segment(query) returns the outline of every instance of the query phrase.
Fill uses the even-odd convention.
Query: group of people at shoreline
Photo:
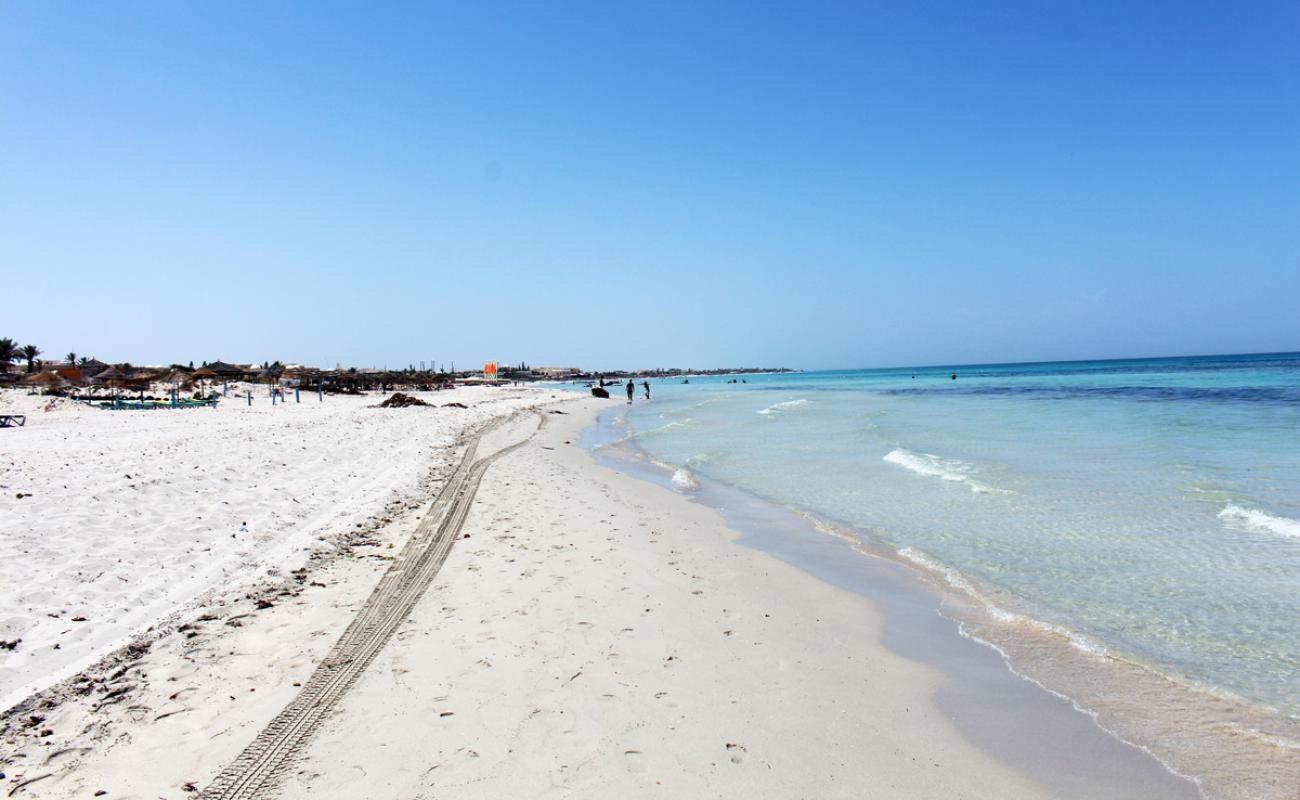
[[[633,379],[629,378],[626,383],[626,391],[629,405],[633,401],[635,390],[635,383]],[[644,400],[650,400],[650,385],[648,380],[643,380],[642,384],[644,392]],[[599,387],[602,389],[607,385],[605,379],[599,378]],[[608,385],[617,385],[618,381],[611,381]]]
[[[627,402],[632,403],[635,390],[635,385],[632,379],[629,378],[626,384]],[[644,389],[644,400],[650,400],[650,387],[648,380],[641,383]]]

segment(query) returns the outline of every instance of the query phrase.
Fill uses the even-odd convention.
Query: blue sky
[[[1300,349],[1300,4],[1288,3],[519,3],[38,3],[0,4],[0,269],[6,302],[0,333],[60,355],[68,351],[139,363],[216,359],[397,366],[428,359],[468,364],[490,358],[593,367],[780,365],[819,368]]]

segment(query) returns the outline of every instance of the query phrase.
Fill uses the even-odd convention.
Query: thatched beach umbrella
[[[201,367],[190,374],[191,381],[199,381],[199,385],[200,395],[203,391],[203,380],[218,378],[218,374],[212,370],[206,367]]]
[[[78,365],[83,378],[91,378],[96,376],[111,366],[92,358]]]
[[[181,385],[193,382],[189,372],[179,369],[173,369],[156,379],[161,383],[168,384],[172,387],[173,401],[174,401]]]
[[[101,384],[120,387],[125,383],[127,376],[115,367],[111,367],[98,373],[94,378],[94,382]]]
[[[67,365],[54,368],[53,371],[61,377],[70,382],[75,384],[81,382],[84,376],[82,370],[75,366]]]
[[[43,386],[48,388],[56,386],[63,386],[68,383],[64,378],[53,371],[45,371],[26,378],[23,383],[28,385]]]
[[[93,383],[104,385],[115,388],[119,388],[125,385],[126,379],[126,375],[115,367],[110,367],[98,373],[93,379]]]

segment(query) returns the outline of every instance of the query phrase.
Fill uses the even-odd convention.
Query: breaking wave
[[[1227,523],[1240,528],[1294,538],[1300,538],[1300,521],[1274,515],[1258,510],[1229,504],[1217,515]]]
[[[975,471],[975,466],[955,459],[943,458],[933,454],[915,453],[902,448],[897,448],[884,456],[883,460],[919,475],[939,478],[946,481],[962,483],[968,486],[972,492],[987,494],[1012,494],[1013,492],[988,486],[976,480],[972,475]]]
[[[796,399],[777,403],[756,412],[761,415],[770,415],[774,413],[779,413],[808,404],[810,402],[806,399]]]
[[[654,436],[664,434],[677,428],[683,427],[691,424],[694,420],[689,418],[679,420],[671,421],[661,426],[640,431],[636,435],[639,437]]]
[[[680,468],[675,470],[672,476],[671,481],[674,487],[683,491],[694,491],[699,489],[699,484],[690,470],[686,468]]]

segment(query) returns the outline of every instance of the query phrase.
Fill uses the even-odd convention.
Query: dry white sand
[[[216,587],[235,591],[252,581],[299,567],[313,551],[333,548],[333,537],[368,522],[391,502],[412,495],[450,456],[449,445],[467,428],[532,402],[537,392],[472,387],[424,395],[432,403],[462,402],[470,408],[370,409],[383,397],[308,396],[272,407],[264,387],[258,387],[252,407],[234,396],[213,409],[107,411],[9,389],[0,393],[0,413],[27,413],[27,426],[0,432],[0,641],[20,643],[0,653],[0,710],[84,667],[129,638]]]

